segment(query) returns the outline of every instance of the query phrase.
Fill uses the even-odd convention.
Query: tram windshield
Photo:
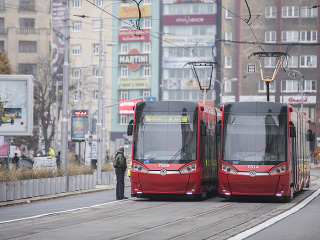
[[[197,137],[198,115],[197,107],[193,112],[181,111],[183,112],[141,112],[136,115],[134,139],[134,159],[142,163],[187,163],[196,160],[197,146],[196,141]]]
[[[224,134],[223,145],[223,160],[234,165],[275,165],[285,161],[286,149],[286,114],[264,113],[234,113],[230,112],[225,114],[223,133]]]

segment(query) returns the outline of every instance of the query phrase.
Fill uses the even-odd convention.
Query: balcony
[[[16,30],[18,35],[19,34],[26,34],[24,35],[33,34],[39,34],[39,29],[37,28],[18,28]]]

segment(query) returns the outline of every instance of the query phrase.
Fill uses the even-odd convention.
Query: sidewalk
[[[96,187],[95,189],[91,189],[75,191],[62,193],[35,197],[23,199],[16,200],[3,202],[0,202],[0,207],[16,205],[22,204],[26,204],[32,202],[38,201],[42,201],[59,198],[75,195],[92,193],[97,192],[105,191],[108,190],[115,189],[116,185],[114,182],[113,184],[107,185],[96,185]],[[126,186],[128,186],[128,184],[126,181]]]

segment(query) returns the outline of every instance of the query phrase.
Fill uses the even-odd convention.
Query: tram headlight
[[[188,173],[196,170],[196,164],[191,164],[187,166],[180,169],[180,173]]]
[[[148,171],[146,168],[139,164],[135,163],[133,164],[133,168],[135,171],[144,172],[142,173],[147,173]]]
[[[269,172],[270,175],[283,173],[284,172],[286,171],[286,166],[284,165],[281,166],[274,169]]]
[[[230,166],[225,164],[222,164],[222,171],[224,171],[228,173],[237,174],[237,170],[236,170]]]

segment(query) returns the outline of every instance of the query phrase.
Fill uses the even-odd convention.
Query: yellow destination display
[[[146,116],[146,122],[153,123],[187,123],[188,121],[187,116]]]

